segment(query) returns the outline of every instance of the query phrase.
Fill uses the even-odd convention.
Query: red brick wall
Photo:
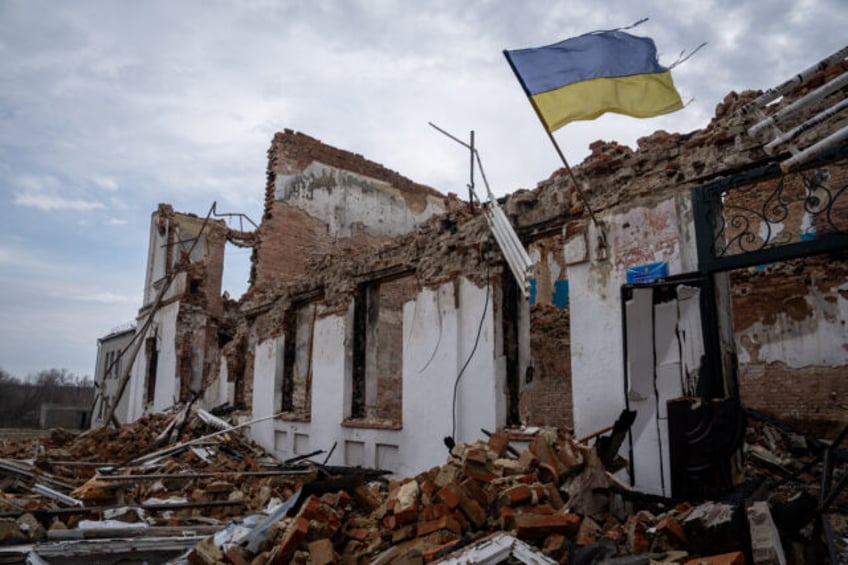
[[[519,408],[522,422],[528,425],[565,427],[573,428],[573,407],[571,383],[569,308],[560,309],[550,304],[541,303],[531,306],[530,321],[530,344],[532,353],[533,369],[532,382],[524,384],[520,395]]]
[[[419,290],[416,276],[407,276],[379,283],[379,308],[377,334],[377,351],[376,374],[377,383],[376,406],[376,414],[377,418],[398,423],[402,422],[402,413],[403,397],[402,393],[403,355],[404,346],[403,337],[403,305],[414,298]]]
[[[257,254],[256,285],[261,286],[271,285],[293,281],[306,273],[306,266],[309,258],[323,253],[332,246],[334,240],[326,234],[326,226],[323,222],[284,202],[278,201],[273,203],[270,217],[263,221],[260,230],[261,246]]]
[[[793,423],[817,434],[832,434],[848,422],[848,366],[831,366],[817,359],[817,352],[812,349],[801,352],[808,357],[808,362],[800,367],[797,359],[763,358],[762,341],[799,339],[802,332],[808,341],[812,339],[824,344],[840,339],[838,332],[841,327],[842,348],[848,348],[848,321],[839,319],[838,301],[848,300],[848,291],[839,289],[848,279],[848,252],[777,263],[761,271],[755,269],[736,271],[731,274],[734,328],[737,336],[737,349],[746,353],[751,362],[740,364],[740,394],[744,404]],[[838,354],[832,351],[819,351],[818,354]]]
[[[274,197],[274,180],[277,175],[290,175],[300,173],[314,161],[389,183],[401,191],[409,207],[415,211],[423,211],[428,197],[441,199],[443,195],[434,189],[414,182],[395,171],[391,170],[380,164],[366,159],[361,155],[324,144],[319,140],[302,133],[287,129],[280,133],[276,133],[269,150],[268,181],[266,188],[266,217]]]
[[[834,438],[848,422],[848,370],[844,367],[814,367],[792,368],[781,362],[772,363],[747,365],[740,368],[741,381],[740,385],[742,401],[746,405],[791,423],[815,436]]]

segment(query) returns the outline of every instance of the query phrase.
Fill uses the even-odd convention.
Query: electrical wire
[[[439,325],[439,333],[437,342],[427,362],[418,372],[420,374],[426,370],[435,358],[440,346],[443,332],[443,325],[440,300],[440,291],[436,289],[436,303]],[[416,300],[416,312],[418,302]]]
[[[444,442],[450,452],[455,444],[456,426],[457,391],[461,379],[476,351],[478,347],[488,307],[490,294],[490,264],[487,259],[486,283],[487,281],[486,292],[486,296],[483,309],[473,347],[469,355],[458,374],[455,381],[453,389],[452,408],[452,428],[451,435],[444,438]]]

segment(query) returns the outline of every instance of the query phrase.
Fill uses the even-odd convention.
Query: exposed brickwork
[[[257,254],[257,261],[255,285],[261,287],[276,287],[301,277],[306,273],[308,259],[318,256],[333,245],[333,239],[326,234],[326,226],[323,222],[284,202],[276,201],[271,204],[272,218],[263,222],[260,230],[262,242]]]
[[[276,133],[269,151],[268,184],[266,188],[266,217],[273,214],[268,205],[274,201],[274,178],[278,175],[289,175],[299,173],[314,161],[387,182],[402,192],[408,206],[414,210],[423,210],[428,196],[441,199],[443,195],[434,189],[417,183],[378,163],[366,159],[361,155],[327,145],[305,134],[287,129],[280,133]]]
[[[792,368],[781,362],[765,364],[753,364],[742,367],[740,373],[742,402],[746,405],[782,419],[818,437],[835,437],[847,423],[845,401],[848,396],[848,380],[845,367],[816,367]]]
[[[319,309],[318,301],[312,301],[305,304],[298,304],[286,314],[284,329],[286,333],[282,393],[283,406],[279,409],[289,412],[288,417],[299,420],[309,420],[311,415],[312,381],[312,356],[314,344],[314,328]]]
[[[390,239],[369,236],[355,230],[352,238],[330,238],[326,223],[275,197],[278,176],[300,174],[314,162],[388,183],[401,194],[409,210],[420,210],[439,194],[357,154],[333,148],[303,134],[287,130],[276,135],[269,150],[264,218],[256,237],[251,290],[243,300],[232,346],[228,346],[228,366],[234,380],[244,379],[236,397],[251,399],[253,363],[251,352],[258,341],[281,334],[285,315],[300,294],[323,290],[320,316],[346,312],[358,289],[386,272],[389,277],[408,271],[415,274],[380,286],[375,333],[380,346],[375,375],[379,375],[370,416],[400,421],[402,403],[400,381],[402,342],[401,305],[421,287],[441,284],[463,276],[481,286],[508,274],[481,211],[449,197],[445,200],[446,214],[421,222],[411,233]],[[573,171],[600,217],[614,209],[616,214],[638,207],[651,210],[674,194],[688,194],[693,187],[718,177],[751,169],[773,159],[745,132],[749,125],[736,111],[755,97],[756,93],[730,93],[717,107],[715,116],[706,128],[686,135],[659,131],[640,139],[635,150],[613,142],[593,142],[590,156]],[[532,381],[522,383],[519,409],[530,424],[571,426],[568,312],[541,303],[531,310]],[[562,267],[562,237],[548,238],[566,225],[585,225],[587,213],[568,175],[559,170],[533,190],[521,190],[507,197],[504,209],[527,243],[546,250],[542,255],[556,259],[537,268],[537,291],[543,302],[550,300],[555,280],[552,269]],[[806,278],[748,281],[758,286],[774,284],[770,301],[741,294],[745,281],[736,280],[738,327],[743,330],[759,319],[768,321],[777,306],[774,293],[787,292],[790,299],[782,303],[791,316],[809,317],[804,307]],[[647,212],[645,226],[632,226],[652,232],[673,253],[674,240],[679,237]],[[638,248],[627,249],[629,234],[621,225],[615,244],[621,268],[641,257]],[[836,386],[829,372],[816,378],[795,378],[795,386],[830,389]],[[743,396],[768,403],[766,392],[743,384]],[[830,180],[835,187],[844,186],[847,172],[834,169]],[[780,378],[791,371],[770,361],[766,367]],[[848,204],[833,208],[841,222]],[[811,407],[798,409],[802,418],[812,415]],[[229,355],[243,355],[244,362],[230,362]],[[802,217],[796,213],[787,221],[798,225]],[[774,410],[784,410],[782,399],[774,402]],[[804,196],[794,185],[790,193],[795,197]],[[791,102],[784,99],[769,111]],[[827,229],[813,222],[819,234]],[[809,397],[821,400],[814,389]]]
[[[531,382],[525,385],[522,391],[519,406],[522,422],[534,426],[551,426],[573,428],[573,408],[571,382],[570,328],[569,308],[560,309],[550,304],[541,303],[531,307],[530,319],[531,329],[530,342],[533,364],[533,377]]]
[[[842,288],[848,280],[848,251],[772,264],[758,268],[735,271],[730,275],[733,292],[734,327],[737,332],[745,331],[757,323],[769,326],[776,325],[781,314],[795,321],[801,321],[815,315],[825,315],[833,321],[838,314],[835,306],[839,298],[848,299],[848,293]],[[809,301],[812,290],[818,297]],[[756,358],[756,353],[752,352],[752,357]]]
[[[357,225],[353,210],[345,210],[341,215],[351,224],[352,236],[338,239],[331,235],[330,224],[336,220],[315,217],[290,202],[277,200],[275,193],[277,176],[299,175],[314,162],[387,183],[393,192],[384,192],[368,189],[386,202],[396,202],[415,213],[423,212],[431,202],[441,208],[443,197],[437,190],[416,183],[396,172],[356,154],[330,146],[302,133],[286,130],[276,134],[269,149],[264,219],[258,231],[253,264],[252,282],[255,287],[276,289],[303,276],[309,259],[335,249],[342,249],[347,254],[357,255],[370,253],[376,246],[386,243],[390,238],[378,233],[371,233],[367,226]],[[319,184],[323,190],[333,191],[326,187],[327,178],[321,177]],[[340,191],[349,190],[344,186],[337,186]],[[399,201],[394,194],[398,194],[403,198]]]
[[[821,359],[821,355],[832,355],[838,353],[824,350],[831,341],[842,344],[842,348],[848,348],[848,328],[844,319],[840,319],[839,303],[848,300],[848,292],[844,287],[848,277],[848,252],[785,262],[769,266],[763,270],[752,269],[731,273],[733,303],[734,327],[737,333],[737,348],[751,361],[740,364],[740,395],[746,405],[794,423],[816,434],[833,436],[848,422],[844,399],[848,397],[848,380],[845,366],[834,366]],[[799,341],[804,335],[809,345],[804,352],[807,359],[800,367],[791,352],[784,354],[784,359],[763,359],[761,350],[765,342]],[[813,347],[812,335],[819,340],[817,348]]]
[[[378,419],[387,420],[398,423],[402,422],[402,410],[403,400],[402,389],[403,381],[402,377],[403,367],[402,361],[404,345],[403,340],[403,305],[415,298],[419,290],[417,279],[413,275],[379,283],[379,315],[377,333],[377,350],[376,371],[377,387],[374,410],[375,415]]]
[[[563,234],[559,232],[552,236],[537,238],[528,245],[528,251],[536,261],[534,267],[535,289],[535,304],[530,307],[530,337],[531,367],[523,377],[520,387],[519,410],[521,422],[527,425],[540,426],[573,427],[573,415],[571,381],[569,307],[562,308],[565,296],[557,296],[557,284],[565,281],[566,271]],[[556,299],[559,305],[553,305]]]
[[[169,301],[180,300],[174,332],[175,361],[174,374],[157,373],[157,380],[176,378],[178,383],[174,402],[185,402],[208,387],[219,371],[219,327],[223,322],[225,306],[221,291],[225,247],[229,231],[224,221],[211,218],[201,218],[192,214],[176,213],[168,204],[160,204],[154,215],[154,230],[164,238],[163,247],[151,250],[147,285],[153,285],[158,274],[176,276],[169,292]],[[164,253],[165,272],[154,275],[152,266],[158,253]],[[228,308],[228,313],[233,314],[232,308]]]

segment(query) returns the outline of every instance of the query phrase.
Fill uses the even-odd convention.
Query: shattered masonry
[[[281,416],[253,430],[260,444],[287,456],[338,443],[334,462],[386,467],[409,475],[421,470],[447,434],[471,440],[484,428],[531,426],[573,427],[579,437],[612,422],[624,403],[619,291],[627,268],[665,260],[673,275],[697,270],[690,192],[694,187],[769,162],[760,142],[750,137],[739,111],[755,93],[729,93],[706,128],[686,134],[658,132],[640,139],[636,150],[611,142],[595,142],[590,156],[573,170],[607,229],[609,260],[598,260],[597,235],[565,172],[559,170],[533,190],[519,190],[504,199],[503,207],[536,263],[532,303],[520,301],[480,208],[420,185],[378,164],[291,130],[276,134],[269,150],[264,215],[255,232],[237,232],[217,220],[176,213],[165,204],[154,214],[146,295],[139,322],[151,311],[157,283],[197,239],[189,266],[179,273],[157,312],[148,343],[136,359],[129,389],[130,419],[186,401],[198,393],[208,407],[229,403],[249,417]],[[832,435],[846,419],[838,401],[847,394],[844,316],[847,289],[839,282],[845,254],[836,254],[731,273],[731,285],[742,400],[759,409]],[[238,302],[220,297],[221,258],[226,241],[253,248],[251,288]],[[829,167],[827,182],[838,188],[844,182],[845,168]],[[845,197],[832,208],[837,221],[844,217]],[[778,302],[755,290],[767,288],[782,295]],[[797,213],[786,222],[804,222]]]
[[[505,432],[496,432],[485,441],[457,445],[443,464],[402,480],[385,480],[385,471],[327,466],[309,459],[280,463],[230,427],[227,421],[187,405],[177,413],[146,416],[119,429],[101,427],[78,435],[55,429],[40,439],[0,443],[0,558],[5,562],[35,561],[57,563],[75,559],[117,563],[126,559],[189,564],[242,563],[464,563],[462,556],[481,555],[489,543],[502,536],[531,563],[597,562],[613,556],[638,556],[659,563],[823,563],[823,548],[804,526],[815,513],[822,464],[804,465],[823,445],[815,439],[800,435],[784,424],[752,412],[746,436],[746,478],[760,490],[743,490],[728,501],[680,501],[636,492],[619,483],[605,468],[597,448],[576,441],[566,430],[539,430],[520,452]],[[845,499],[835,502],[836,531],[845,531]],[[770,503],[761,500],[763,488],[772,490]],[[37,450],[40,456],[30,464],[23,460]],[[785,472],[801,474],[787,482]]]
[[[37,462],[62,478],[0,460],[16,479],[42,476],[87,502],[133,503],[121,518],[135,522],[146,507],[157,527],[194,527],[187,562],[425,562],[459,548],[477,556],[504,531],[530,545],[512,545],[544,563],[639,554],[645,562],[804,563],[845,552],[845,449],[792,429],[787,420],[822,438],[845,437],[848,352],[848,271],[845,247],[814,255],[797,246],[793,256],[706,273],[704,249],[736,257],[789,242],[814,244],[848,231],[848,146],[818,165],[778,176],[765,171],[780,159],[749,133],[745,109],[757,94],[731,92],[705,128],[686,134],[658,132],[639,140],[635,150],[610,141],[591,144],[591,155],[573,170],[602,224],[592,224],[565,171],[505,198],[502,206],[536,265],[530,301],[523,299],[490,231],[482,208],[417,184],[372,161],[290,130],[276,134],[269,149],[264,214],[255,231],[236,231],[220,219],[177,213],[164,204],[153,214],[145,296],[135,335],[143,338],[129,374],[127,420],[142,419],[122,430],[96,429],[75,442],[58,432],[49,441],[53,454]],[[225,243],[253,249],[251,287],[238,301],[220,295]],[[41,520],[15,510],[15,521],[0,521],[11,537],[37,539]],[[733,185],[713,199],[721,203],[704,240],[701,194],[727,180]],[[848,68],[844,61],[765,110],[773,112]],[[223,440],[208,442],[232,424],[191,405],[203,406],[248,427],[255,446],[227,430]],[[219,527],[231,516],[240,519],[202,542],[201,508],[210,508]],[[91,478],[67,461],[96,455],[112,465]],[[654,285],[631,284],[630,274],[658,264],[666,271]],[[185,496],[176,515],[159,507],[158,496]],[[97,438],[140,453],[96,452]],[[242,510],[271,514],[264,527]],[[381,469],[394,476],[378,486]]]

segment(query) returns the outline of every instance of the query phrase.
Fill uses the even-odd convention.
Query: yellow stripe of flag
[[[673,112],[683,107],[680,97],[673,84],[670,71],[608,78],[598,78],[572,83],[557,89],[533,95],[531,99],[548,131],[553,131],[572,121],[583,120],[592,120],[606,112],[613,112],[641,118]]]

